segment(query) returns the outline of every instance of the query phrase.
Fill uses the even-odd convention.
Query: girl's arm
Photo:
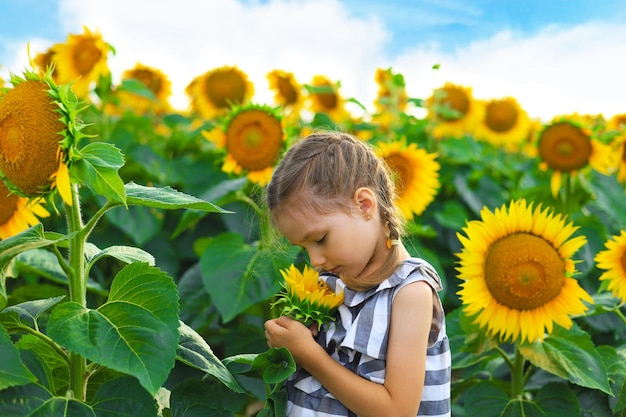
[[[426,282],[416,282],[406,286],[398,292],[393,302],[387,356],[385,384],[381,385],[367,380],[346,369],[330,357],[314,340],[310,330],[297,321],[284,317],[266,322],[265,326],[268,345],[276,347],[286,347],[291,353],[297,363],[303,367],[343,404],[353,412],[362,417],[372,416],[415,417],[418,411],[424,384],[426,353],[432,318],[433,302],[433,290]]]

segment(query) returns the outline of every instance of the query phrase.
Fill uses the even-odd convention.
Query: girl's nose
[[[311,263],[314,268],[321,267],[322,267],[325,262],[325,258],[321,252],[316,250],[311,250],[313,251],[309,251],[309,256]]]

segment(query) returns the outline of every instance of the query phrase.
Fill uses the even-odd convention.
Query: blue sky
[[[32,54],[42,52],[54,43],[65,41],[69,33],[81,33],[83,25],[101,32],[104,38],[116,48],[117,54],[108,61],[115,76],[139,62],[159,68],[172,79],[174,92],[172,102],[180,107],[186,106],[184,88],[192,78],[218,66],[236,65],[250,76],[257,90],[257,101],[269,100],[264,74],[277,67],[292,72],[301,83],[309,82],[314,74],[323,74],[342,83],[342,95],[353,97],[367,105],[376,93],[373,77],[376,67],[391,68],[404,75],[409,93],[416,97],[425,97],[435,88],[448,81],[471,87],[477,98],[514,96],[532,116],[544,118],[575,111],[585,113],[610,115],[625,112],[626,24],[626,1],[618,0],[219,0],[0,0],[0,77],[7,78],[9,72],[20,72],[27,64],[26,43],[30,41]],[[431,70],[434,64],[442,64],[438,71]]]

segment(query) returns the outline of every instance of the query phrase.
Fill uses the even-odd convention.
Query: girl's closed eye
[[[320,245],[324,243],[326,238],[326,235],[323,236],[315,242],[316,244]]]

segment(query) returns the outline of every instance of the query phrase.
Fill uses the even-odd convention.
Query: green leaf
[[[57,258],[53,253],[46,249],[33,249],[19,254],[15,259],[15,270],[19,273],[36,274],[53,282],[64,286],[68,286],[69,282],[65,273],[61,267]],[[90,278],[87,279],[87,290],[106,295],[106,290],[97,282]],[[38,284],[40,289],[42,284]]]
[[[575,324],[568,330],[556,325],[553,332],[541,342],[521,344],[520,351],[523,356],[536,366],[578,385],[594,389],[598,389],[608,394],[612,394],[608,379],[607,371],[603,363],[602,358],[592,341],[590,336]]]
[[[524,398],[511,398],[501,389],[491,382],[486,381],[475,385],[468,389],[465,394],[465,411],[467,416],[496,417],[547,417],[580,416],[579,406],[575,395],[566,385],[558,383],[551,383],[544,385],[532,400]]]
[[[258,354],[244,354],[232,356],[225,358],[222,362],[234,373],[243,373],[254,377],[261,378],[266,384],[280,384],[296,371],[296,366],[292,356],[288,350],[284,348],[271,348],[265,352]]]
[[[136,205],[166,209],[191,209],[222,213],[232,213],[223,209],[207,201],[191,196],[168,187],[160,188],[142,186],[131,182],[125,185],[127,200],[127,205]]]
[[[35,384],[30,384],[2,390],[0,390],[0,415],[4,417],[18,417],[31,416],[33,411],[37,409],[52,397],[50,393],[40,386]]]
[[[125,204],[126,198],[124,184],[118,172],[120,168],[124,165],[124,157],[120,150],[111,144],[99,142],[95,142],[87,145],[79,151],[81,157],[73,163],[74,174],[80,178],[86,186],[93,190],[96,194],[104,196],[109,200]]]
[[[65,395],[69,386],[69,374],[68,359],[67,355],[63,356],[49,344],[39,337],[32,334],[24,334],[15,345],[19,350],[23,362],[35,376],[38,384],[44,386],[52,393],[58,395]]]
[[[18,351],[4,327],[0,326],[0,390],[10,387],[27,384],[36,381],[35,376],[26,368],[21,359]]]
[[[192,380],[183,382],[175,387],[172,391],[170,399],[172,417],[233,417],[234,414],[225,409],[221,394],[218,387],[214,385],[209,385]]]
[[[48,310],[61,301],[66,296],[59,296],[57,297],[39,300],[34,300],[25,302],[5,308],[2,312],[15,311],[20,317],[20,319],[27,318],[34,324],[42,313]]]
[[[614,400],[611,405],[612,411],[617,414],[626,408],[626,346],[622,346],[620,350],[619,350],[612,346],[599,346],[598,350],[602,357],[609,375],[609,379],[614,397]]]
[[[135,262],[144,262],[151,266],[155,266],[155,258],[149,253],[140,248],[128,246],[112,246],[101,250],[93,244],[87,243],[85,247],[85,255],[87,263],[91,266],[99,259],[106,256],[112,257],[128,264]]]
[[[211,348],[201,336],[193,329],[184,323],[180,321],[180,337],[179,346],[177,352],[177,359],[188,365],[201,370],[208,374],[216,377],[233,391],[243,393],[245,391],[226,367],[214,354]]]
[[[87,405],[77,400],[65,397],[53,397],[45,402],[32,413],[27,415],[27,417],[98,417],[92,409]]]
[[[215,305],[222,316],[224,322],[228,322],[246,309],[257,303],[270,297],[279,290],[278,277],[279,272],[267,254],[245,243],[241,235],[233,233],[224,233],[210,240],[200,259],[203,282],[207,291],[211,295]]]
[[[141,263],[133,263],[123,268],[113,280],[107,302],[94,311],[74,302],[69,302],[56,306],[49,320],[48,331],[51,338],[69,350],[77,353],[92,361],[110,368],[136,377],[144,388],[154,395],[165,380],[173,366],[179,337],[178,328],[178,296],[175,285],[171,278],[157,268]]]
[[[7,305],[6,280],[10,264],[16,256],[23,252],[33,249],[45,247],[53,244],[59,241],[67,239],[67,236],[58,237],[57,239],[47,239],[44,234],[42,224],[37,224],[16,235],[0,241],[0,309],[2,309]]]
[[[108,380],[99,387],[94,398],[91,402],[93,409],[98,417],[118,417],[122,416],[145,417],[153,417],[157,415],[157,404],[153,397],[139,384],[135,378],[124,376],[124,377]]]

